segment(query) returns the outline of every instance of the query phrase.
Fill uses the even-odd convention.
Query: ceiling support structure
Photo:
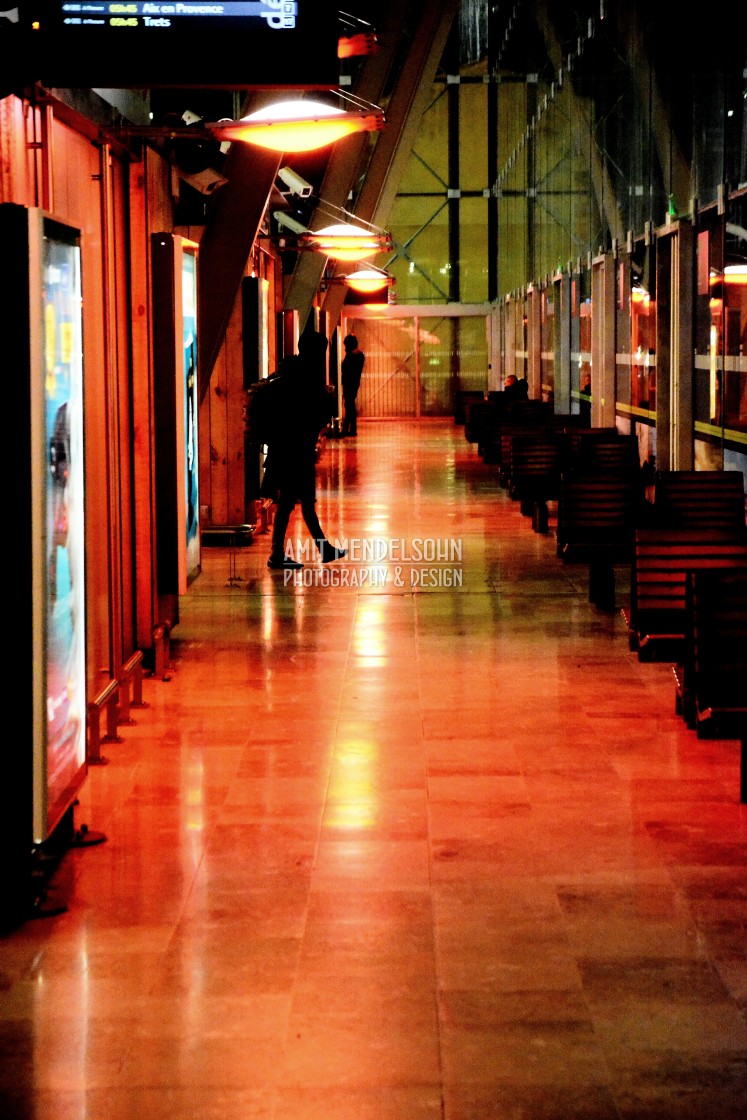
[[[626,231],[621,219],[614,185],[606,162],[593,139],[592,115],[593,105],[588,109],[584,98],[574,94],[573,101],[574,109],[571,124],[574,148],[578,153],[588,148],[591,180],[600,214],[604,216],[613,238],[622,243],[625,239]],[[547,0],[538,0],[536,16],[538,26],[544,37],[547,53],[557,73],[563,67],[563,51],[549,18]],[[534,275],[534,271],[530,268],[526,275]],[[534,183],[533,177],[529,182]]]
[[[377,34],[381,49],[364,60],[355,83],[354,94],[376,104],[382,100],[392,69],[399,69],[386,110],[386,127],[373,142],[367,133],[356,134],[332,147],[319,196],[332,206],[345,210],[360,181],[362,185],[351,211],[363,221],[384,227],[391,211],[424,110],[432,94],[432,85],[458,6],[458,0],[421,0],[414,20],[411,5],[389,0]],[[272,189],[284,156],[235,142],[229,151],[223,173],[227,181],[216,194],[202,235],[198,260],[200,356],[200,398],[205,397],[252,248],[262,226]],[[300,253],[286,292],[285,308],[298,310],[302,326],[307,319],[322,279],[327,258],[315,253]],[[337,284],[328,290],[323,308],[333,325],[338,321],[345,294]],[[320,228],[330,219],[321,213],[312,219],[310,229]],[[401,42],[409,32],[410,47],[402,61]]]
[[[200,373],[199,393],[201,401],[206,395],[213,369],[225,337],[228,324],[254,242],[259,231],[282,158],[280,154],[235,142],[228,153],[224,174],[228,181],[215,196],[215,206],[202,234],[198,258],[198,308],[200,351],[198,366]]]
[[[409,5],[390,0],[381,18],[381,24],[377,34],[380,50],[367,57],[358,75],[353,91],[357,97],[376,104],[382,103],[392,70],[399,55],[400,43],[406,29]],[[365,174],[364,162],[370,150],[371,138],[369,134],[358,133],[332,147],[319,191],[319,198],[334,208],[346,210],[361,174]],[[300,253],[292,275],[288,280],[284,302],[285,310],[298,310],[302,330],[323,277],[326,259],[321,253]],[[313,231],[329,223],[329,216],[316,211],[312,218],[309,228]],[[377,146],[383,134],[377,134],[376,141]],[[386,130],[390,127],[387,114]]]
[[[418,23],[412,34],[410,49],[400,71],[386,111],[387,127],[378,137],[355,207],[355,214],[363,220],[385,228],[387,224],[417,136],[423,114],[433,95],[433,84],[458,8],[458,0],[440,0],[422,5]],[[329,287],[323,304],[328,323],[333,326],[339,321],[345,296],[342,284]]]

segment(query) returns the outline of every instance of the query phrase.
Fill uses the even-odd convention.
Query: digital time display
[[[83,0],[61,4],[61,24],[66,27],[77,26],[91,28],[157,28],[194,29],[198,24],[203,30],[206,26],[239,27],[245,30],[271,29],[276,31],[293,30],[297,27],[298,4],[293,0],[235,0],[225,3],[213,3],[202,0],[181,0],[177,3],[136,0],[132,2],[104,2],[99,0]]]
[[[20,19],[13,51],[14,67],[28,79],[47,85],[72,88],[335,89],[340,84],[338,59],[339,15],[333,0],[28,0],[19,6]]]

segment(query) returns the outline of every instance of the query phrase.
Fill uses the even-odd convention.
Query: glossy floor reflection
[[[733,1120],[747,1116],[747,809],[738,803],[738,746],[732,741],[699,741],[675,713],[671,667],[640,663],[628,648],[622,617],[589,606],[586,569],[558,562],[552,536],[538,536],[452,422],[361,424],[358,439],[327,444],[320,468],[320,517],[330,537],[348,541],[352,558],[325,570],[312,561],[297,580],[267,571],[268,537],[240,550],[205,549],[203,571],[184,599],[172,643],[170,680],[145,680],[145,708],[87,778],[76,819],[106,833],[107,843],[67,854],[56,886],[69,905],[65,914],[28,923],[2,941],[0,1110],[3,1120]],[[618,571],[618,599],[626,598],[625,571]]]

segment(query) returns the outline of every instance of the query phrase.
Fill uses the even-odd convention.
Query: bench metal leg
[[[533,513],[533,528],[535,532],[544,534],[548,532],[549,522],[549,516],[547,502],[541,499],[534,502]]]
[[[613,564],[605,561],[593,561],[589,567],[589,601],[602,610],[615,610],[615,581]]]

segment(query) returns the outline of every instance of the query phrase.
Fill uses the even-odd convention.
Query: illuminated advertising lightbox
[[[85,553],[82,308],[79,232],[48,218],[42,219],[41,260],[41,324],[43,343],[43,379],[38,377],[31,391],[43,394],[43,442],[38,464],[43,474],[43,554],[39,556],[44,592],[46,711],[40,722],[40,737],[34,801],[38,811],[34,827],[37,839],[49,835],[71,804],[85,772],[86,746],[85,615]]]
[[[21,718],[21,729],[11,761],[7,799],[30,846],[45,842],[74,803],[86,774],[85,532],[83,412],[83,347],[80,231],[36,209],[6,203],[0,207],[0,235],[7,271],[12,281],[3,300],[2,329],[9,370],[9,399],[19,459],[9,514],[18,534],[16,597],[20,615],[18,663],[10,686]]]
[[[156,452],[155,489],[157,556],[157,579],[160,615],[176,625],[179,618],[179,600],[200,570],[201,550],[198,438],[198,416],[199,402],[198,369],[199,342],[197,330],[198,307],[197,303],[198,245],[178,235],[164,233],[151,235],[153,311],[154,393],[154,417]]]
[[[109,88],[212,88],[235,89],[270,88],[335,89],[339,83],[337,48],[339,29],[337,7],[328,0],[30,0],[21,6],[21,32],[28,44],[29,59],[39,71],[31,78],[62,87]]]
[[[187,584],[199,573],[201,560],[199,522],[198,416],[197,333],[197,256],[195,246],[182,241],[182,273],[181,277],[183,382],[184,464],[184,511],[183,515],[184,559],[184,570],[180,580],[180,592],[184,594]]]

